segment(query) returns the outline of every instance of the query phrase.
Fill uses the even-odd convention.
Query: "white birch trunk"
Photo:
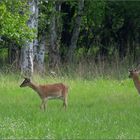
[[[35,8],[35,18],[34,27],[36,31],[36,36],[33,43],[34,48],[33,46],[34,52],[34,62],[37,63],[38,57],[38,52],[37,51],[39,46],[38,35],[38,17],[39,11],[38,2],[39,4],[38,0],[35,0],[35,6],[34,4]]]
[[[26,44],[28,46],[24,46],[21,50],[21,72],[23,76],[31,77],[33,73],[33,42],[31,42],[27,41]]]
[[[35,69],[38,71],[36,72],[43,73],[45,72],[44,65],[45,52],[46,40],[46,33],[42,33],[42,35],[40,40],[39,42],[38,37],[37,35],[36,37],[34,40],[34,69]],[[39,1],[37,0],[35,0],[35,12],[36,10],[35,15],[35,21],[34,25],[36,30],[36,32],[38,36],[38,19],[39,9],[38,5]]]
[[[33,73],[33,56],[34,58],[33,51],[33,40],[27,40],[23,47],[22,46],[21,53],[21,71],[22,75],[29,77],[31,77]],[[27,24],[30,29],[31,27],[31,29],[35,28],[35,14],[36,10],[35,9],[35,5],[36,1],[34,0],[29,0],[28,5],[29,3],[30,12],[30,16]]]

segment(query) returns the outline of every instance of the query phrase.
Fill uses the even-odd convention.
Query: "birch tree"
[[[35,23],[35,27],[38,37],[37,35],[34,41],[34,69],[36,69],[39,73],[43,73],[45,72],[44,65],[45,52],[46,44],[46,38],[47,34],[45,30],[46,29],[41,29],[44,31],[40,31],[41,32],[39,36],[39,17],[39,16],[41,9],[40,9],[38,0],[36,0],[36,6],[35,4],[36,8],[35,17],[36,18]],[[42,24],[41,21],[40,24]],[[47,20],[46,18],[45,21]]]
[[[38,40],[38,21],[39,9],[38,4],[39,4],[38,0],[35,0],[34,7],[35,8],[34,11],[35,9],[34,16],[35,20],[34,21],[34,28],[36,32],[36,35],[33,41],[33,46],[34,54],[34,58],[35,64],[36,62],[38,59],[37,60],[38,55],[37,50],[39,45]]]
[[[33,52],[33,39],[29,39],[31,40],[27,40],[21,50],[21,69],[22,75],[26,76],[31,77],[33,73],[33,55],[34,57]],[[35,11],[36,0],[30,0],[28,1],[29,9],[29,19],[27,23],[28,26],[32,29],[34,30],[31,32],[31,36],[35,36],[36,31],[35,33],[34,31],[35,25],[35,15],[36,9]]]

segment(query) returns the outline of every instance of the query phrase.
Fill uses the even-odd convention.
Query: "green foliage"
[[[99,46],[92,46],[92,47],[88,49],[87,55],[90,56],[96,56],[99,52]]]
[[[39,4],[39,22],[38,20],[39,24],[38,22],[39,27],[38,30],[39,34],[43,34],[41,33],[46,30],[48,33],[48,30],[49,32],[48,27],[50,23],[50,11],[52,7],[49,1],[42,0]]]
[[[0,18],[0,36],[4,36],[10,39],[14,39],[15,40],[19,43],[20,43],[29,39],[33,38],[33,32],[35,32],[28,27],[27,26],[27,22],[29,18],[28,13],[29,12],[28,10],[26,1],[22,2],[24,1],[14,0],[16,1],[7,1],[3,0],[0,5],[0,9],[1,13]]]
[[[84,15],[83,18],[84,23],[88,25],[87,26],[91,27],[92,26],[93,28],[100,27],[103,19],[104,18],[105,10],[105,2],[104,0],[100,1],[99,1],[87,0],[89,1],[85,1]]]
[[[6,62],[7,58],[7,48],[2,48],[4,49],[0,49],[0,61],[2,62]]]
[[[0,19],[4,19],[3,18],[6,11],[6,6],[2,3],[1,2],[0,9]]]
[[[84,50],[87,48],[82,47],[84,48],[80,48],[75,52],[76,54],[76,59],[79,60],[82,58],[83,58],[84,55],[86,51]]]
[[[89,1],[85,1],[85,4],[83,16],[83,20],[81,28],[81,33],[78,42],[78,47],[85,47],[90,50],[88,50],[88,52],[87,56],[91,50],[92,47],[98,48],[97,54],[92,53],[94,57],[98,54],[101,54],[107,57],[111,55],[114,55],[114,50],[118,51],[119,55],[125,57],[129,53],[133,53],[134,57],[135,58],[137,42],[139,39],[139,31],[140,27],[139,25],[140,17],[139,13],[140,13],[139,1],[97,1],[87,0]]]

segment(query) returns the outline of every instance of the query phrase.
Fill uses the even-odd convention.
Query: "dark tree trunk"
[[[71,40],[69,48],[67,57],[67,61],[72,62],[73,61],[74,53],[75,48],[76,50],[77,44],[77,43],[79,35],[80,30],[81,20],[82,15],[84,6],[84,0],[79,0],[78,5],[78,11],[75,21],[74,28],[73,28]]]
[[[54,69],[59,66],[60,62],[60,50],[59,52],[60,46],[60,38],[62,29],[61,26],[62,28],[61,21],[61,17],[60,13],[61,9],[61,2],[59,1],[54,1],[53,4],[52,14],[51,17],[50,32],[50,40],[49,55],[49,67],[52,69]]]
[[[9,64],[14,66],[14,68],[18,69],[19,67],[19,62],[20,50],[18,46],[14,43],[10,42],[8,50],[8,60]]]
[[[68,47],[70,44],[71,32],[70,34],[71,26],[72,19],[75,13],[75,9],[74,5],[73,7],[68,3],[66,1],[62,3],[62,7],[61,9],[62,13],[64,13],[66,14],[62,16],[63,27],[61,35],[61,49],[62,47],[61,56],[61,63],[65,63],[67,60],[67,55],[66,51],[68,51]]]
[[[34,66],[37,71],[41,74],[43,74],[45,72],[44,63],[45,54],[46,50],[45,52],[46,48],[46,39],[47,41],[46,34],[48,33],[42,33],[42,36],[39,38],[41,38],[39,42],[39,45],[36,51],[37,54],[35,58],[35,62]]]

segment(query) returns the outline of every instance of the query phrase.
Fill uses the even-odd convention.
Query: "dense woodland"
[[[31,76],[35,70],[40,73],[48,72],[52,70],[57,72],[60,68],[64,68],[66,71],[73,67],[79,66],[79,69],[82,74],[83,66],[87,67],[94,66],[97,64],[101,65],[105,69],[114,63],[115,67],[119,62],[121,66],[127,63],[129,67],[132,64],[138,64],[140,60],[140,46],[139,48],[140,40],[140,1],[118,1],[114,0],[110,1],[106,0],[23,0],[0,0],[0,59],[1,67],[8,66],[12,69],[21,71],[23,75]]]

